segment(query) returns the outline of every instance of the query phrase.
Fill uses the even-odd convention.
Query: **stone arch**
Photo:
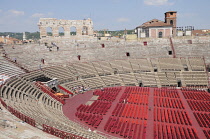
[[[64,27],[63,28],[62,26],[58,28],[59,34],[59,36],[65,36],[65,32]]]
[[[70,29],[70,35],[73,36],[77,35],[77,28],[75,26],[71,26]]]
[[[93,37],[93,23],[91,19],[81,20],[59,20],[55,18],[40,18],[38,24],[40,31],[40,39],[41,43],[43,41],[49,40],[53,38],[58,37],[57,39],[68,39],[66,38],[78,40],[81,39],[80,35],[84,35],[82,39],[92,39]],[[63,26],[64,34],[59,35],[59,28]],[[76,35],[78,37],[73,37]],[[59,37],[60,36],[64,36],[65,37]]]
[[[46,30],[46,35],[49,36],[53,36],[53,32],[52,27],[47,27]]]
[[[82,29],[82,35],[88,35],[88,27],[87,26],[83,26]]]

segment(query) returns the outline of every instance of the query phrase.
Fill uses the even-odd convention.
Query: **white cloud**
[[[160,5],[171,5],[175,4],[168,1],[170,0],[144,0],[144,3],[147,5],[162,6]]]
[[[118,18],[117,21],[120,22],[129,22],[129,19],[127,18]]]
[[[23,16],[25,14],[24,11],[11,10],[9,10],[10,13],[15,16]]]
[[[42,13],[36,13],[34,14],[30,17],[37,18],[43,17],[46,16]]]
[[[35,13],[30,17],[35,18],[39,18],[52,16],[54,14],[50,13],[45,14],[43,13]]]

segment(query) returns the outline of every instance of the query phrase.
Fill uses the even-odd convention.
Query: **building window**
[[[170,20],[170,24],[173,25],[173,20]]]
[[[173,12],[170,12],[170,15],[173,15]]]
[[[164,33],[160,32],[159,31],[158,37],[160,38],[164,37],[161,35]]]

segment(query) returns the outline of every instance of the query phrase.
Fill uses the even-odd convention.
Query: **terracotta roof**
[[[140,27],[140,28],[145,27],[143,28],[148,27],[162,27],[171,26],[171,27],[173,26],[162,21],[157,19],[152,19],[154,20],[151,20],[142,24],[142,25],[137,27],[137,28]]]
[[[193,30],[192,33],[194,36],[201,36],[205,35],[210,34],[210,29],[205,29],[207,30]]]

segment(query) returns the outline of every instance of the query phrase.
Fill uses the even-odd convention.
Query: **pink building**
[[[165,22],[161,21],[157,19],[154,19],[144,23],[140,26],[136,27],[137,35],[138,38],[161,38],[175,36],[176,34],[176,12],[174,11],[170,11],[165,13]]]

